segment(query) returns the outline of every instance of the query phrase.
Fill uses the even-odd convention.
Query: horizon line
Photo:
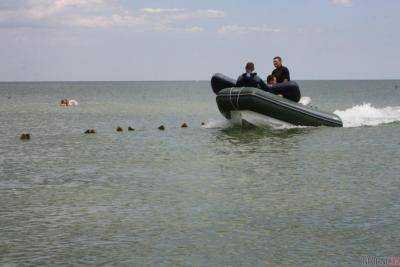
[[[0,81],[0,83],[41,83],[62,82],[210,82],[210,80],[196,80],[192,79],[190,80],[10,80]],[[291,81],[380,81],[384,80],[389,81],[400,81],[400,78],[382,78],[378,79],[378,78],[374,79],[370,78],[366,79],[359,79],[353,78],[345,79],[341,78],[335,79],[316,79],[310,78],[312,79],[294,79]]]

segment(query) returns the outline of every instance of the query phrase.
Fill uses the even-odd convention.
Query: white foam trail
[[[309,105],[311,102],[311,98],[306,96],[303,97],[302,96],[299,102],[301,104],[305,106]]]
[[[228,120],[216,120],[212,119],[210,120],[205,122],[205,123],[202,127],[207,129],[222,128],[226,128],[232,125],[231,124]]]
[[[248,111],[241,111],[239,117],[244,120],[253,125],[260,127],[270,127],[276,130],[288,129],[297,128],[303,128],[306,126],[298,126],[282,121],[251,111],[246,110]]]
[[[365,104],[355,106],[350,108],[343,111],[339,110],[334,111],[334,114],[338,115],[342,119],[344,127],[374,126],[384,123],[388,123],[398,121],[400,121],[400,106],[394,107],[375,108],[369,103],[363,103]]]

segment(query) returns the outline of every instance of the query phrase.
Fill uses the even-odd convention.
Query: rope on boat
[[[244,88],[240,88],[237,93],[236,96],[236,105],[235,105],[233,100],[232,102],[232,92],[234,88],[232,88],[234,87],[230,88],[229,97],[230,102],[232,106],[235,110],[238,110],[239,108],[239,100],[241,92],[243,89]]]

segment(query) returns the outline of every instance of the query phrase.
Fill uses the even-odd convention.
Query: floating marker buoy
[[[89,129],[85,131],[85,134],[95,134],[96,132],[96,130],[94,129]]]
[[[181,126],[181,128],[187,128],[188,127],[187,123],[184,122]]]
[[[123,128],[121,127],[117,127],[116,130],[118,132],[123,132]]]
[[[30,140],[30,134],[28,133],[22,133],[20,137],[20,140]]]
[[[165,126],[163,125],[162,125],[157,128],[160,130],[165,130]]]
[[[129,126],[128,129],[128,131],[135,131],[135,129]]]

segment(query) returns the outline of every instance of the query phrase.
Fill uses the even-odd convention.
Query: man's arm
[[[283,82],[287,82],[290,81],[290,74],[289,70],[285,67],[283,70]]]
[[[237,80],[236,83],[236,87],[243,87],[243,77],[244,76],[240,75]]]
[[[260,77],[256,76],[256,80],[259,88],[263,90],[268,90],[269,88],[266,84]]]
[[[270,89],[269,88],[266,84],[261,78],[260,80],[260,84],[259,82],[261,89],[266,90]]]

